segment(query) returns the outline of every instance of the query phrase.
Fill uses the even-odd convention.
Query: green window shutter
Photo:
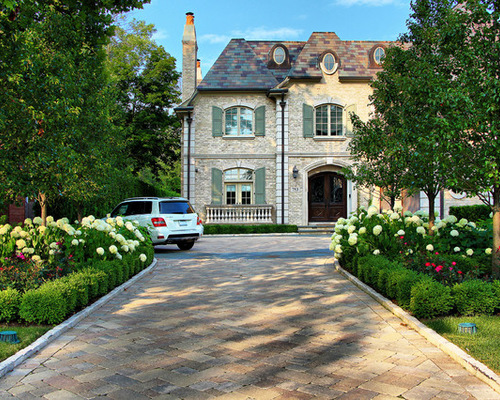
[[[353,125],[351,121],[351,113],[356,114],[357,108],[355,104],[353,104],[346,107],[346,125],[345,134],[348,138],[354,136],[353,127]]]
[[[265,195],[266,180],[265,177],[265,167],[255,170],[255,203],[258,204],[266,204]]]
[[[223,189],[222,191],[223,186],[222,184],[223,172],[220,170],[216,168],[212,168],[212,204],[217,205],[222,205],[223,193]]]
[[[306,138],[310,137],[314,137],[314,108],[304,103],[303,106],[303,136]]]
[[[218,137],[222,136],[223,132],[222,125],[223,110],[219,107],[213,106],[212,109],[212,136],[214,137]]]
[[[255,110],[255,136],[265,136],[265,106],[261,106],[257,108]]]

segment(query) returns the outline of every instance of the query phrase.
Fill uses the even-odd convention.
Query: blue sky
[[[231,38],[243,38],[249,40],[279,40],[306,41],[312,32],[334,32],[343,40],[396,40],[400,34],[406,31],[406,22],[410,13],[410,0],[281,0],[218,0],[214,1],[200,0],[177,1],[165,0],[152,0],[150,4],[146,4],[142,10],[134,10],[127,16],[154,24],[157,31],[154,38],[169,53],[177,59],[177,70],[181,69],[182,46],[181,41],[187,12],[193,12],[198,42],[198,57],[201,61],[203,77],[206,74]]]

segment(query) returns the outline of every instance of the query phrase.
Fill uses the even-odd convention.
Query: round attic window
[[[283,64],[286,58],[285,50],[281,47],[276,47],[273,53],[273,58],[277,65]]]
[[[385,56],[385,52],[384,48],[380,47],[376,48],[373,54],[374,61],[377,65],[381,65]]]
[[[326,53],[323,57],[321,64],[321,66],[324,72],[328,74],[332,74],[335,73],[338,67],[338,63],[335,57],[332,53]]]

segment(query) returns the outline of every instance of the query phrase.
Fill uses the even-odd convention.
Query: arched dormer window
[[[335,73],[338,69],[340,65],[340,59],[335,52],[331,50],[327,50],[320,55],[318,59],[319,66],[324,73],[331,75]]]
[[[267,67],[270,69],[288,69],[291,67],[290,62],[290,58],[288,49],[285,45],[281,44],[276,44],[270,49],[268,56],[268,63]]]
[[[373,47],[370,51],[369,58],[369,68],[382,68],[382,66],[385,56],[386,53],[385,46],[378,44]]]

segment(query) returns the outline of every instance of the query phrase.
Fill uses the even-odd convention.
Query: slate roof
[[[239,91],[250,90],[268,90],[274,88],[286,79],[320,79],[324,74],[319,66],[320,56],[328,50],[335,52],[340,61],[338,72],[340,79],[365,79],[374,78],[380,67],[370,62],[371,51],[378,45],[388,47],[396,42],[381,41],[343,41],[333,32],[313,32],[307,42],[291,41],[247,41],[243,39],[232,39],[223,51],[215,63],[198,86],[198,90],[202,91],[213,90],[235,90]],[[268,66],[271,55],[271,50],[278,44],[284,45],[288,50],[290,65],[285,69]]]

